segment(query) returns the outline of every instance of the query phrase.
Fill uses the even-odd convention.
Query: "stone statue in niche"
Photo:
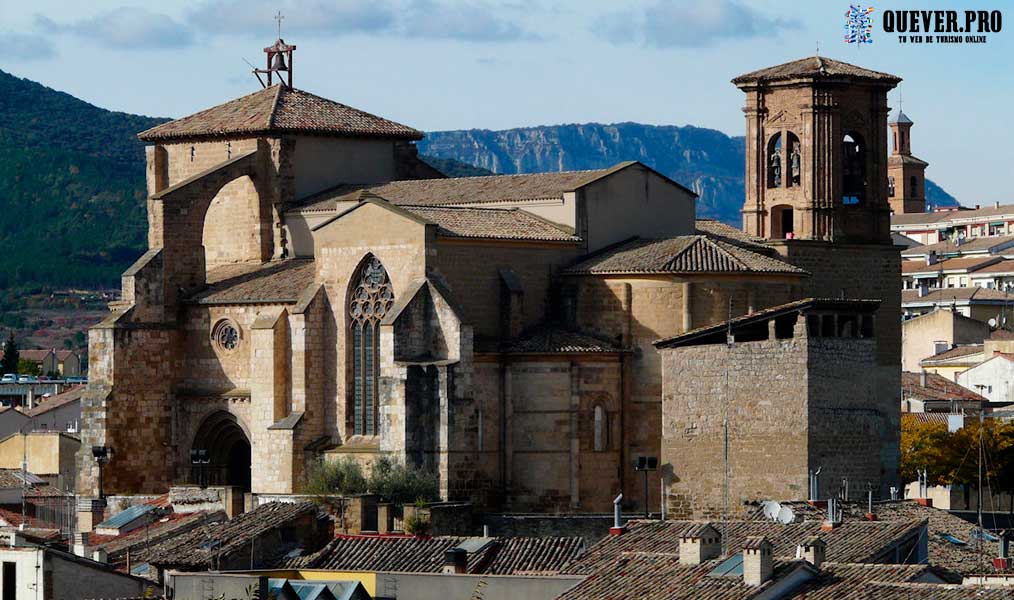
[[[771,154],[770,165],[772,183],[773,187],[781,187],[781,158],[779,152],[775,152]]]
[[[797,142],[793,144],[790,158],[791,170],[791,181],[793,185],[799,185],[801,173],[801,163],[800,144]]]

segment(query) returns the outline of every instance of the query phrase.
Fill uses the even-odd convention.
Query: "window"
[[[895,180],[894,176],[888,176],[888,193],[889,197],[895,197]]]
[[[594,411],[594,449],[596,452],[605,451],[607,442],[606,425],[606,417],[605,412],[602,406],[595,406]]]
[[[0,599],[5,600],[16,600],[17,596],[16,563],[5,561],[2,564],[2,595],[0,595]]]
[[[190,148],[190,161],[194,163],[195,158],[196,150],[195,146],[192,145]]]
[[[371,255],[366,257],[353,280],[354,287],[350,290],[348,312],[350,321],[349,346],[351,352],[353,433],[357,435],[376,435],[378,418],[379,348],[379,326],[393,303],[393,294],[388,275],[380,261]]]
[[[909,185],[910,189],[910,196],[914,198],[918,198],[922,196],[921,195],[918,184],[918,177],[914,175],[911,175]]]
[[[855,133],[850,133],[844,136],[842,143],[843,161],[842,187],[843,205],[857,205],[862,203],[866,186],[865,175],[865,148],[861,136]]]
[[[212,340],[214,345],[221,351],[230,352],[234,350],[238,347],[241,337],[238,326],[230,319],[223,319],[218,321],[212,330]]]

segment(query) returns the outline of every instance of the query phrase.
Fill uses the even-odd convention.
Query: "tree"
[[[387,500],[396,504],[431,501],[439,498],[439,481],[434,474],[418,469],[411,468],[400,462],[396,462],[387,457],[380,457],[375,462],[371,471],[368,485],[370,492],[380,495]]]
[[[919,472],[925,469],[931,485],[944,484],[950,472],[947,428],[945,424],[936,422],[919,422],[913,419],[903,419],[902,423],[900,444],[901,454],[900,475],[903,482],[917,481]]]
[[[349,457],[344,457],[335,461],[324,460],[308,465],[305,475],[305,493],[316,496],[351,495],[365,493],[367,489],[367,481],[359,464]]]
[[[3,356],[0,360],[0,373],[5,374],[12,374],[17,372],[20,356],[16,340],[13,332],[10,332],[8,337],[3,346]]]
[[[1010,491],[1014,486],[1014,423],[1007,423],[999,419],[986,418],[981,425],[977,419],[967,419],[964,427],[954,432],[948,432],[945,424],[938,422],[918,422],[913,419],[903,419],[901,434],[901,463],[900,474],[904,482],[916,481],[919,471],[926,470],[930,485],[977,484],[979,475],[979,464],[980,426],[983,462],[982,473],[984,483],[996,491]]]

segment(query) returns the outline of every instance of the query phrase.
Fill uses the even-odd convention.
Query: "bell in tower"
[[[760,238],[886,243],[890,240],[887,177],[886,93],[897,85],[900,78],[820,56],[814,56],[745,74],[731,81],[746,93],[746,163],[743,226],[745,231]]]

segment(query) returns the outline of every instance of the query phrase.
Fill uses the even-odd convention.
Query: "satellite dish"
[[[988,325],[992,328],[996,328],[997,324],[997,322],[996,318],[990,318],[988,321]]]
[[[795,518],[794,512],[790,508],[786,506],[781,506],[778,512],[776,519],[779,523],[785,524],[789,524],[794,522]]]
[[[761,507],[763,516],[767,519],[775,522],[782,507],[777,501],[767,500],[762,503]]]

